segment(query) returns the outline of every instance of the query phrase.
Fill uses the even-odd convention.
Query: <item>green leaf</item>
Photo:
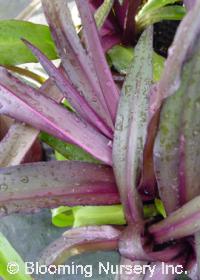
[[[68,227],[70,226],[77,227],[93,225],[103,225],[107,224],[112,225],[122,225],[126,224],[126,223],[123,210],[122,205],[114,205],[112,206],[78,206],[72,207],[62,206],[58,208],[52,210],[52,222],[55,226],[62,227]]]
[[[160,8],[154,11],[150,12],[137,20],[138,29],[143,29],[148,26],[161,21],[164,20],[182,20],[186,13],[186,11],[185,7],[176,5],[177,6],[168,6]]]
[[[107,52],[107,57],[108,57],[111,64],[118,72],[122,74],[126,74],[130,64],[133,59],[134,55],[134,49],[130,47],[125,47],[121,45],[116,45]],[[165,61],[163,57],[154,52],[153,55],[153,78],[155,82],[159,80],[162,73],[162,71],[164,67],[164,61]]]
[[[138,15],[136,17],[136,21],[138,21],[144,17],[149,16],[147,15],[153,12],[153,11],[158,10],[158,9],[170,4],[173,4],[177,2],[181,2],[181,0],[161,0],[163,1],[159,0],[150,0],[146,2],[146,3],[138,13]]]
[[[62,141],[52,136],[47,133],[43,132],[41,133],[40,134],[40,139],[51,147],[56,150],[56,158],[59,160],[73,160],[90,162],[95,163],[99,163],[99,161],[94,158],[89,154],[79,147],[73,144],[67,143]]]
[[[72,227],[74,222],[74,218],[73,209],[75,207],[61,206],[60,207],[53,209],[52,210],[52,222],[55,226],[60,227]]]
[[[58,58],[53,40],[52,39],[48,26],[37,24],[32,23],[24,21],[14,20],[0,20],[0,64],[5,65],[14,65],[26,63],[31,62],[37,62],[36,58],[35,58],[31,52],[24,44],[21,40],[21,38],[25,38],[40,49],[40,50],[45,53],[50,60]]]
[[[151,27],[143,32],[135,48],[135,55],[129,66],[129,70],[121,92],[115,125],[115,131],[113,145],[113,166],[115,177],[118,187],[120,193],[121,201],[125,207],[127,220],[131,222],[139,222],[143,219],[142,202],[136,187],[143,162],[143,152],[146,139],[148,120],[149,96],[149,91],[151,87],[153,78],[153,28]],[[130,204],[130,197],[132,198]]]
[[[129,47],[125,47],[121,45],[117,45],[108,50],[107,55],[109,59],[111,66],[113,65],[116,70],[120,73],[122,74],[126,74],[131,61],[132,61],[134,53],[134,52],[133,48]]]
[[[157,212],[163,216],[165,219],[167,216],[167,215],[163,204],[161,200],[159,199],[155,199],[155,201],[154,201]]]
[[[124,213],[122,205],[113,205],[111,206],[74,206],[76,207],[61,206],[52,210],[52,222],[55,226],[60,227],[77,227],[91,225],[102,225],[106,224],[115,225],[122,225],[126,224]],[[157,203],[156,201],[154,206],[154,204],[148,204],[143,207],[144,218],[149,218],[154,217],[160,214],[165,218],[165,212],[163,205],[161,201],[157,199]]]
[[[199,131],[200,124],[199,113],[200,103],[199,86],[200,64],[200,42],[195,42],[195,47],[193,56],[191,60],[192,52],[189,59],[181,68],[182,68],[180,85],[177,91],[166,99],[162,106],[160,117],[159,129],[157,135],[154,146],[154,167],[160,196],[165,206],[167,213],[170,214],[187,201],[200,194],[199,189],[199,172],[200,136],[199,138],[200,130]]]
[[[107,17],[111,10],[114,3],[114,0],[104,0],[104,1],[101,5],[97,10],[95,13],[95,17],[96,25],[100,30],[103,25]]]
[[[157,210],[157,209],[154,204],[146,204],[148,205],[144,205],[143,208],[144,218],[149,218],[157,216],[159,214]]]
[[[21,258],[12,246],[0,231],[0,275],[3,279],[8,280],[30,280],[32,279],[30,275],[26,275],[25,272],[25,265],[22,259]],[[7,268],[13,269],[13,271],[18,269],[19,267],[19,271],[15,274],[13,274],[9,273]]]

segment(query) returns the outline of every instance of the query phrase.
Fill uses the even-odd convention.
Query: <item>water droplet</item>
[[[169,48],[168,51],[168,56],[172,56],[174,53],[174,46],[173,46]]]
[[[130,85],[126,85],[125,88],[125,95],[127,96],[131,94],[132,90],[132,86]]]
[[[3,184],[0,185],[0,191],[6,191],[8,189],[8,185],[3,183]]]
[[[110,147],[112,147],[112,141],[110,140],[107,145]]]
[[[24,177],[21,177],[20,181],[23,183],[28,183],[29,182],[29,178],[26,176],[22,176]]]
[[[97,98],[93,97],[92,100],[93,103],[96,103],[97,102]]]
[[[2,216],[7,214],[7,210],[6,207],[0,207],[0,216]]]
[[[107,74],[109,73],[109,70],[106,68],[104,68],[104,73]]]
[[[197,100],[196,105],[197,109],[200,109],[200,102],[198,101]]]
[[[116,130],[121,131],[123,130],[123,125],[124,119],[123,115],[120,115],[118,118],[116,125]]]
[[[193,136],[196,136],[200,133],[196,130],[193,131]]]
[[[76,122],[80,123],[79,122],[81,121],[79,116],[76,116],[75,118]]]
[[[106,84],[106,86],[111,87],[112,86],[112,82],[111,81],[107,81]]]

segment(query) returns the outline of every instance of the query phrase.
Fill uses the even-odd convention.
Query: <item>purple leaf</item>
[[[199,81],[200,69],[199,65],[200,59],[200,43],[198,39],[194,50],[190,53],[190,61],[184,64],[182,72],[183,72],[181,85],[178,91],[172,96],[167,99],[162,108],[161,114],[159,131],[157,137],[154,150],[155,168],[157,176],[159,192],[168,213],[170,213],[188,201],[200,194],[199,175],[199,155],[200,151],[199,146],[200,145],[199,138],[199,102]],[[167,237],[175,238],[185,236],[190,234],[185,225],[186,221],[181,220],[176,222],[172,227],[167,229]],[[198,229],[196,222],[196,213],[193,216],[187,218],[190,219],[189,224],[193,223],[191,230],[195,235],[196,244],[195,249],[198,260],[199,258],[199,232],[195,229],[195,225]],[[174,229],[175,233],[171,236],[170,232]],[[180,234],[181,228],[182,226],[182,233]]]
[[[99,250],[112,250],[117,249],[118,241],[119,237],[121,233],[121,230],[115,228],[110,226],[89,226],[87,227],[83,227],[71,229],[65,232],[62,237],[55,241],[46,248],[41,257],[40,263],[44,264],[48,266],[52,264],[57,265],[61,264],[65,262],[71,257],[85,252],[89,252]]]
[[[186,16],[181,23],[176,34],[173,44],[169,51],[169,55],[166,61],[164,72],[160,81],[151,95],[150,108],[150,120],[148,128],[148,136],[145,148],[144,155],[148,164],[152,162],[153,154],[149,149],[151,146],[153,150],[154,141],[158,127],[160,114],[160,107],[166,97],[173,95],[180,86],[183,66],[191,54],[192,49],[196,42],[197,35],[200,30],[200,19],[197,10],[200,9],[199,3],[196,3],[196,9],[191,10]],[[179,159],[179,145],[177,148],[177,144],[181,138],[179,136],[176,131],[174,135],[173,129],[176,130],[179,116],[178,112],[179,108],[172,113],[176,115],[177,119],[172,121],[173,116],[169,114],[169,120],[163,123],[163,129],[159,133],[155,147],[155,164],[160,193],[165,205],[167,211],[169,212],[174,210],[178,207],[180,198],[178,197],[179,191],[179,182],[177,179],[178,175],[176,170],[177,168],[177,162]],[[171,108],[165,109],[169,111],[177,104],[172,104]],[[161,143],[158,137],[161,137],[163,142]],[[169,137],[164,135],[167,131]],[[173,128],[173,121],[176,121]],[[170,100],[166,102],[174,103]],[[157,145],[160,142],[160,147]],[[154,172],[153,167],[151,172]],[[167,150],[168,154],[164,152]],[[165,113],[161,117],[162,119]],[[173,138],[170,137],[173,134]],[[171,161],[172,157],[174,161]],[[170,185],[170,188],[166,187]],[[181,191],[181,197],[183,192]],[[162,121],[160,126],[162,126]],[[151,164],[152,168],[153,164]]]
[[[184,65],[183,70],[181,86],[175,94],[167,99],[164,103],[161,112],[159,129],[156,140],[154,150],[154,154],[155,170],[159,189],[159,193],[167,211],[169,213],[175,210],[181,205],[200,194],[199,187],[199,171],[198,167],[200,163],[198,156],[200,152],[199,131],[200,122],[198,117],[199,109],[199,94],[198,90],[199,86],[199,81],[200,69],[199,65],[200,59],[200,45],[197,41],[195,50],[191,59]]]
[[[160,197],[164,204],[166,210],[168,214],[177,209],[180,205],[180,199],[179,176],[179,165],[180,161],[179,154],[180,122],[181,116],[183,95],[183,91],[179,90],[179,91],[165,101],[162,108],[160,119],[160,123],[154,147],[154,165],[158,187]],[[184,85],[187,85],[188,80],[184,80]]]
[[[199,231],[200,229],[200,196],[197,196],[197,197],[193,199],[184,205],[174,212],[173,212],[165,219],[158,223],[151,226],[149,230],[150,230],[151,235],[152,233],[154,237],[157,242],[162,243],[171,240],[185,237],[193,234]]]
[[[0,93],[1,91],[0,100],[0,114],[4,114],[31,125],[36,128],[51,134],[61,139],[61,140],[76,144],[84,149],[95,157],[108,164],[112,164],[111,155],[110,140],[103,136],[75,114],[70,112],[58,104],[53,100],[45,96],[38,90],[30,87],[19,80],[11,76],[10,78],[16,83],[10,88],[5,85],[4,81],[0,81]]]
[[[119,197],[117,191],[113,174],[111,168],[103,165],[98,165],[80,162],[66,161],[52,161],[52,162],[25,164],[13,167],[1,168],[0,173],[0,190],[1,194],[0,201],[0,215],[2,216],[13,213],[28,213],[36,211],[42,208],[53,208],[62,205],[74,206],[77,205],[110,205],[119,203]]]
[[[104,0],[103,2],[98,8],[95,12],[94,16],[96,24],[99,30],[100,29],[101,29],[104,24],[105,23],[108,16],[112,10],[114,2],[114,0],[108,0],[110,1]],[[91,8],[91,5],[90,6]]]
[[[122,202],[126,212],[126,219],[130,222],[142,220],[142,206],[140,198],[136,188],[141,170],[142,158],[143,150],[146,137],[148,104],[148,94],[152,80],[152,52],[153,54],[152,45],[152,30],[150,27],[142,36],[135,50],[135,58],[131,64],[129,73],[123,86],[122,92],[119,104],[115,128],[113,151],[113,157],[114,171]]]
[[[102,48],[98,32],[94,19],[87,1],[83,2],[79,0],[75,0],[79,9],[80,14],[83,26],[83,29],[89,53],[91,56],[96,71],[97,77],[105,99],[107,107],[111,115],[114,124],[115,120],[117,107],[119,98],[119,94],[116,86],[113,80],[111,72],[105,58],[104,52]]]
[[[191,60],[185,67],[188,67],[187,74],[183,76],[183,80],[187,82],[184,93],[184,102],[182,108],[181,121],[180,125],[181,129],[180,138],[180,148],[179,155],[180,161],[179,172],[179,176],[181,192],[181,205],[198,195],[200,195],[199,170],[200,158],[199,159],[200,149],[200,136],[199,138],[200,131],[199,126],[200,128],[199,109],[200,104],[199,87],[200,63],[200,39],[196,44],[195,52]]]
[[[105,54],[110,48],[111,48],[115,45],[120,44],[121,42],[120,37],[114,34],[109,34],[102,37],[102,46]]]
[[[35,129],[25,125],[18,123],[11,125],[9,130],[3,139],[0,143],[0,165],[1,167],[16,165],[22,163],[26,158],[30,149],[35,142],[38,136],[39,132]],[[49,78],[41,87],[44,93],[46,92],[53,99],[59,102],[63,98]],[[8,85],[12,87],[15,86],[15,80],[11,80],[7,72],[1,69],[0,74],[0,79],[4,81]]]
[[[162,261],[166,262],[169,261],[179,255],[184,249],[184,245],[180,244],[173,245],[164,249],[160,251],[153,251],[153,246],[152,239],[148,240],[146,236],[142,236],[142,229],[141,225],[135,224],[133,225],[129,225],[123,232],[120,238],[119,245],[119,251],[121,255],[132,260],[133,261],[137,260],[148,261]]]
[[[22,163],[24,159],[34,143],[38,135],[38,131],[33,128],[23,125],[19,123],[14,123],[16,124],[11,125],[7,133],[0,143],[0,167],[3,167],[15,165]]]
[[[86,53],[83,47],[77,34],[71,18],[71,15],[66,1],[62,0],[43,0],[42,2],[44,11],[48,22],[59,53],[61,58],[64,69],[70,80],[80,93],[84,95],[85,98],[99,116],[108,127],[113,131],[113,124],[111,119],[98,81],[96,76],[96,72],[94,71],[94,67],[89,56]]]
[[[95,127],[96,127],[101,131],[107,136],[111,138],[112,138],[112,134],[94,111],[89,105],[85,99],[74,87],[67,79],[62,73],[59,69],[57,69],[54,65],[38,48],[34,46],[26,40],[22,39],[24,43],[28,46],[33,53],[38,59],[51,78],[56,84],[63,94],[67,99],[78,114]]]

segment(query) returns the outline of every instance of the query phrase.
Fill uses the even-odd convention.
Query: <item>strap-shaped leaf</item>
[[[196,40],[200,30],[200,19],[199,14],[200,6],[200,2],[198,1],[195,6],[185,17],[180,24],[171,47],[169,50],[169,54],[167,59],[165,63],[165,67],[160,80],[157,85],[152,92],[150,98],[149,119],[150,119],[148,127],[148,135],[144,151],[144,164],[146,167],[146,169],[144,165],[144,171],[148,169],[148,173],[143,176],[145,182],[149,178],[153,179],[154,175],[153,157],[153,153],[154,141],[156,136],[159,123],[160,111],[164,99],[174,94],[180,86],[182,72],[183,66],[185,62],[188,58],[192,49],[195,46]]]
[[[104,0],[100,7],[97,9],[94,16],[98,29],[102,29],[101,28],[103,25],[105,21],[111,10],[114,3],[114,0]]]
[[[126,216],[130,222],[140,220],[142,216],[141,203],[137,190],[137,185],[139,177],[139,173],[141,170],[142,156],[146,135],[147,122],[148,102],[148,95],[153,78],[152,61],[153,50],[152,47],[152,27],[144,32],[135,50],[135,55],[130,67],[129,72],[123,87],[119,103],[115,129],[113,151],[113,156],[114,170],[123,205],[126,211]]]
[[[0,92],[1,90],[0,101],[1,106],[0,110],[0,114],[4,114],[31,125],[38,129],[49,133],[65,141],[76,144],[84,149],[100,160],[99,155],[102,159],[102,161],[111,164],[111,149],[109,145],[109,139],[108,139],[94,129],[74,113],[70,112],[61,106],[57,104],[51,99],[43,95],[39,90],[32,88],[13,77],[9,77],[15,81],[15,87],[9,88],[4,84],[4,80],[0,82]]]
[[[200,95],[199,88],[200,84],[199,80],[200,72],[200,40],[197,44],[197,50],[193,57],[192,62],[192,68],[188,77],[188,82],[187,86],[185,90],[185,96],[182,111],[181,128],[181,132],[180,155],[180,159],[179,176],[181,189],[183,190],[181,198],[181,204],[182,204],[200,194],[199,171],[198,167],[200,164],[200,121],[199,117],[200,107]]]
[[[160,222],[151,226],[150,229],[150,233],[153,234],[157,242],[162,243],[171,240],[175,239],[179,239],[183,237],[189,236],[200,231],[200,196],[198,196],[185,204],[177,210],[171,213],[167,218]]]
[[[176,94],[170,97],[164,104],[161,115],[160,127],[154,151],[155,153],[155,162],[159,191],[168,213],[170,213],[186,202],[194,198],[200,194],[199,173],[198,167],[200,163],[199,158],[200,148],[200,132],[199,128],[200,124],[199,116],[200,100],[199,90],[200,60],[200,42],[198,40],[192,54],[192,59],[187,63],[185,63],[183,73],[181,86]],[[173,238],[185,236],[189,234],[188,225],[191,225],[191,232],[195,234],[196,247],[195,245],[197,257],[199,254],[199,227],[197,221],[198,217],[198,213],[194,213],[189,216],[185,220],[181,219],[171,226],[169,221],[167,232],[168,239],[171,234]],[[187,206],[183,205],[182,215],[184,216],[184,210]],[[194,205],[197,202],[193,201]],[[181,234],[181,227],[183,232]]]
[[[114,124],[115,120],[117,107],[119,98],[119,94],[116,86],[113,80],[111,72],[105,58],[104,52],[101,45],[100,39],[96,25],[88,3],[87,1],[84,2],[79,0],[75,0],[79,9],[80,14],[83,26],[83,29],[89,53],[91,55],[94,66],[99,83],[102,90],[107,107],[111,115]]]
[[[138,28],[141,29],[142,29],[152,24],[159,22],[163,20],[182,20],[186,13],[186,11],[185,7],[178,5],[174,5],[172,6],[168,6],[159,8],[149,13],[149,12],[145,15],[141,17],[137,20]]]
[[[137,224],[133,224],[135,225],[130,225],[126,227],[121,236],[119,242],[119,251],[121,255],[132,260],[133,261],[139,260],[148,261],[162,261],[166,262],[169,261],[177,256],[185,249],[183,245],[181,244],[176,244],[162,249],[158,251],[153,251],[154,249],[152,242],[152,238],[146,239],[149,237],[147,236],[142,236],[141,233],[141,226]]]
[[[143,7],[142,7],[138,13],[138,15],[136,17],[137,20],[140,20],[145,17],[148,17],[148,15],[157,10],[160,8],[161,8],[167,5],[176,3],[177,2],[181,0],[162,0],[164,1],[156,0],[149,0],[149,1],[145,3]]]
[[[50,208],[57,207],[61,205],[67,205],[71,206],[82,205],[107,205],[119,203],[119,198],[117,191],[113,174],[111,168],[101,165],[91,164],[82,162],[64,161],[54,161],[50,162],[27,164],[0,169],[0,216],[18,212],[27,213],[33,212],[43,208]]]
[[[106,105],[99,83],[96,76],[93,65],[89,56],[87,56],[78,36],[72,21],[70,12],[66,1],[62,0],[42,0],[43,8],[48,22],[59,53],[62,60],[63,66],[70,80],[82,95],[83,94],[86,99],[94,110],[111,129],[113,129],[113,125],[108,111]]]
[[[159,192],[168,214],[175,210],[181,205],[200,194],[199,173],[198,167],[200,163],[199,159],[200,147],[200,132],[199,128],[200,124],[199,117],[200,97],[199,93],[200,57],[200,46],[198,41],[197,46],[192,58],[184,67],[181,86],[175,94],[167,99],[163,106],[161,113],[159,130],[155,144],[154,151],[154,155],[155,169],[157,177]]]
[[[118,240],[121,233],[121,230],[116,229],[110,226],[90,226],[86,227],[75,228],[70,230],[64,233],[62,237],[51,244],[44,251],[41,257],[40,262],[43,264],[48,265],[53,264],[58,265],[63,263],[71,257],[85,252],[89,252],[99,250],[112,250],[117,249]]]
[[[19,123],[16,123],[11,126],[8,132],[5,136],[0,143],[0,167],[4,167],[8,166],[15,165],[22,163],[25,157],[37,138],[38,134],[37,130],[28,126],[23,125]]]
[[[54,66],[54,65],[41,51],[26,40],[23,39],[23,41],[30,49],[33,53],[38,59],[51,78],[55,81],[56,84],[63,94],[67,99],[78,114],[95,127],[96,127],[110,138],[112,137],[112,133],[106,127],[98,116],[94,111],[89,105],[83,96],[78,92],[61,71]]]
[[[183,110],[183,100],[185,93],[187,90],[187,85],[190,79],[188,75],[192,72],[193,65],[191,62],[187,70],[183,76],[182,80],[183,80],[182,84],[179,90],[172,96],[167,99],[164,103],[161,111],[159,128],[158,131],[154,147],[154,163],[157,182],[160,196],[164,204],[167,213],[170,213],[175,210],[180,206],[180,195],[184,188],[180,189],[179,178],[180,152],[181,117]]]
[[[39,134],[39,131],[35,129],[20,123],[16,123],[11,126],[7,134],[4,138],[0,143],[0,166],[4,167],[6,166],[17,165],[21,163],[28,158],[26,157],[33,144],[36,140]],[[52,81],[49,79],[41,86],[41,90],[46,94],[53,99],[59,103],[62,98],[62,96]],[[3,71],[0,71],[0,79],[4,81],[8,85],[12,88],[15,84],[15,80],[10,79],[7,72]]]

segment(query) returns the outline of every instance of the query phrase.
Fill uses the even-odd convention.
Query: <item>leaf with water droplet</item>
[[[148,106],[148,95],[153,79],[153,70],[152,61],[153,57],[152,40],[152,29],[150,28],[143,33],[135,49],[135,57],[130,65],[129,72],[124,83],[119,103],[116,121],[113,148],[113,153],[114,171],[121,196],[122,202],[126,212],[126,217],[129,221],[140,221],[143,214],[141,201],[136,188],[141,162],[146,135]]]

